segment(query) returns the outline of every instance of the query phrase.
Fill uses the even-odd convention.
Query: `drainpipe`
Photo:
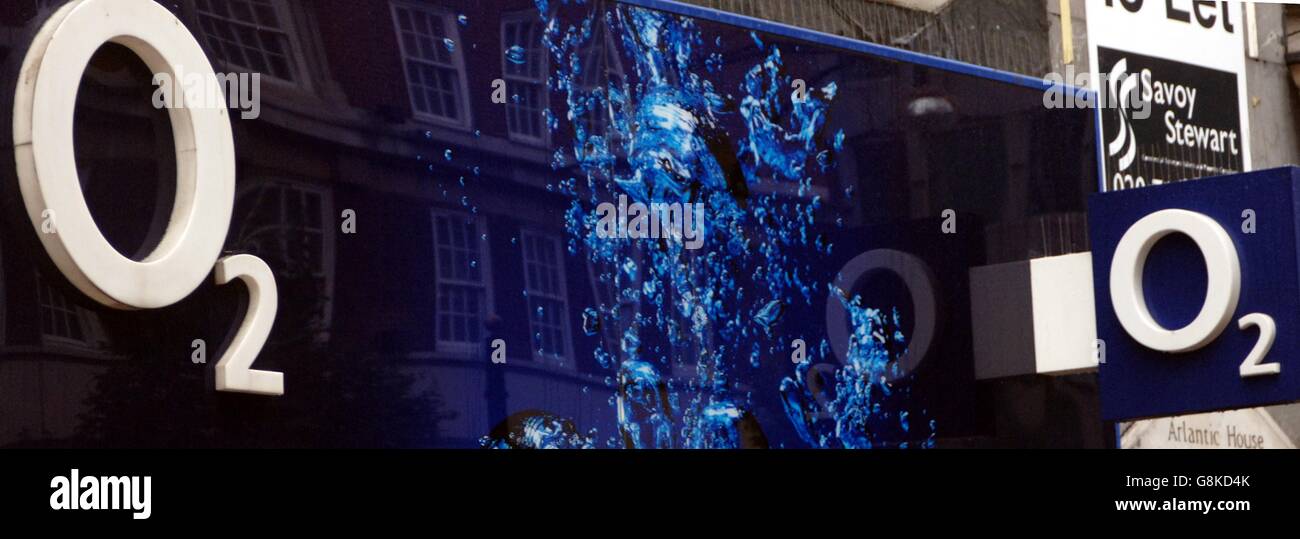
[[[1286,54],[1286,61],[1288,65],[1293,83],[1300,87],[1300,5],[1285,5],[1285,14]]]

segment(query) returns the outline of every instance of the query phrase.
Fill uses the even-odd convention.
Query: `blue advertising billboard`
[[[230,125],[232,192],[228,226],[211,227],[213,273],[143,282],[112,276],[105,263],[144,275],[182,241],[172,232],[204,195],[187,174],[211,146],[189,143],[194,123],[169,106],[176,94],[199,100],[179,68],[170,84],[137,42],[120,40],[91,51],[74,94],[31,44],[61,55],[57,27],[85,18],[80,1],[0,5],[0,24],[13,38],[0,46],[7,88],[18,87],[15,124],[38,126],[15,134],[3,174],[7,226],[0,228],[3,279],[0,375],[0,446],[606,448],[850,448],[997,445],[1009,431],[1046,444],[1096,444],[1096,384],[1088,379],[976,381],[971,269],[1087,251],[1086,201],[1099,185],[1094,110],[1047,107],[1041,80],[672,2],[630,1],[194,0],[142,11],[140,16],[177,18],[219,75]],[[76,100],[65,146],[42,128],[46,84]],[[1017,416],[1011,394],[1026,386],[1050,389],[1033,407],[1070,418],[1067,428]],[[52,220],[44,210],[61,199],[54,180],[79,184],[84,210],[73,201]],[[75,237],[80,226],[113,248],[101,257]]]

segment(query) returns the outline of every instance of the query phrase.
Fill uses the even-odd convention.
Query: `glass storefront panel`
[[[279,293],[274,326],[253,368],[284,373],[284,395],[273,397],[214,391],[214,367],[250,309],[245,286],[206,283],[178,304],[156,309],[123,310],[105,306],[77,289],[53,262],[27,212],[11,150],[0,168],[7,225],[0,229],[0,446],[793,448],[1033,445],[1099,446],[1114,439],[1098,418],[1094,376],[975,381],[971,268],[1088,251],[1085,198],[1098,187],[1093,110],[1045,108],[1042,83],[979,68],[718,15],[685,15],[615,1],[184,0],[167,4],[223,75],[235,143],[236,187],[224,254],[253,254],[270,266]],[[178,196],[175,128],[148,67],[128,47],[110,43],[92,57],[76,97],[75,160],[86,204],[105,238],[122,256],[143,262],[161,244]],[[0,56],[10,94],[33,37],[63,1],[0,4]]]

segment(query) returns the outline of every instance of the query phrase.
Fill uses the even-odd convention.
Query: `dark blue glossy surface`
[[[258,254],[276,271],[281,309],[256,368],[285,372],[286,395],[275,399],[213,392],[212,365],[242,315],[245,291],[208,284],[177,306],[153,311],[117,312],[82,296],[54,268],[23,211],[11,156],[0,171],[6,201],[0,238],[4,283],[3,354],[0,358],[0,446],[675,447],[913,447],[995,435],[1001,389],[973,381],[967,274],[970,267],[1087,250],[1084,201],[1097,182],[1093,111],[1043,108],[1043,84],[1031,79],[662,2],[291,0],[203,0],[166,3],[197,36],[220,71],[262,73],[260,118],[234,120],[239,192],[226,250]],[[150,106],[149,72],[126,50],[109,46],[92,61],[79,98],[77,153],[87,199],[106,236],[127,256],[147,251],[170,204],[174,168],[167,114]],[[931,268],[939,300],[934,343],[915,371],[885,384],[915,332],[915,307],[900,280],[886,272],[869,273],[841,298],[831,285],[848,260],[878,248],[910,253]],[[706,241],[694,251],[671,239],[602,238],[596,231],[598,205],[629,201],[705,204]],[[58,2],[0,5],[5,88],[12,88],[29,39]],[[1092,382],[1065,382],[1056,411],[1084,424],[1095,419]],[[845,333],[858,339],[842,360],[832,351],[825,313],[829,301],[846,303]],[[1083,446],[1096,441],[1070,426],[1042,431],[1042,439]],[[208,342],[208,365],[191,362],[193,340]],[[795,338],[807,344],[807,363],[798,367],[791,358]],[[356,213],[356,234],[341,230],[345,209]],[[505,103],[493,102],[495,79],[505,81]],[[490,360],[495,340],[504,343],[505,363]],[[797,79],[809,95],[801,104],[791,98]],[[943,233],[949,214],[956,218],[956,233]],[[669,7],[683,16],[635,6]]]

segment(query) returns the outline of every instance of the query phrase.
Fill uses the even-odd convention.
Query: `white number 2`
[[[250,298],[247,313],[230,345],[216,365],[216,390],[223,391],[279,396],[284,394],[283,373],[250,369],[270,333],[278,307],[277,287],[271,270],[263,260],[250,255],[233,255],[220,260],[215,267],[215,280],[218,285],[225,285],[239,278],[248,288]]]
[[[1260,338],[1240,366],[1239,371],[1241,377],[1246,378],[1269,375],[1276,375],[1280,373],[1281,365],[1277,363],[1260,364],[1272,346],[1276,337],[1276,325],[1272,317],[1261,313],[1254,313],[1242,317],[1238,322],[1238,328],[1244,330],[1251,326],[1258,326],[1260,330]]]

